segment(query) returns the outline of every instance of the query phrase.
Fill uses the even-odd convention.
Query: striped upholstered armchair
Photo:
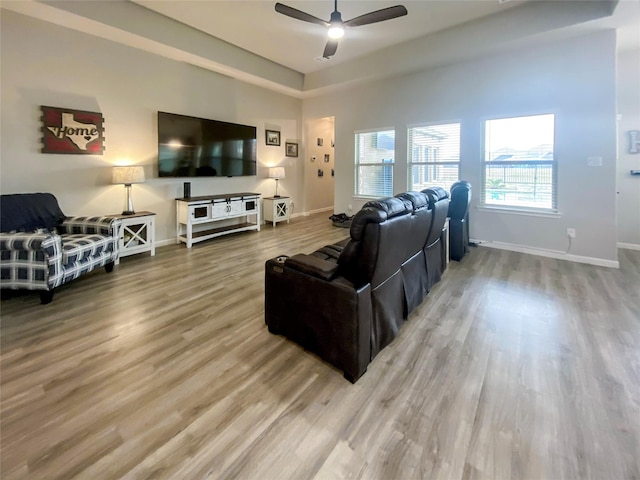
[[[40,290],[41,304],[51,303],[55,288],[99,267],[104,266],[107,272],[111,272],[118,255],[118,234],[119,220],[106,217],[66,217],[62,212],[55,197],[48,193],[2,195],[0,201],[0,285],[4,289]]]

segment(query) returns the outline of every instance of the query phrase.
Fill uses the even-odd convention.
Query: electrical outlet
[[[567,236],[570,238],[575,239],[576,237],[576,230],[573,228],[567,228]]]
[[[353,206],[350,204],[349,203],[348,208],[348,209],[350,213],[353,209]]]

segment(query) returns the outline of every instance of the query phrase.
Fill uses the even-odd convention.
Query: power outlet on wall
[[[567,236],[570,238],[575,239],[576,237],[576,230],[573,228],[567,228]]]

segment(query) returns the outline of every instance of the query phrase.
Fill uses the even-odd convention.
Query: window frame
[[[382,197],[388,196],[384,193],[376,195],[363,194],[359,192],[360,167],[391,167],[390,181],[391,195],[393,195],[394,181],[394,173],[396,161],[396,147],[395,140],[397,135],[396,128],[392,126],[363,130],[354,131],[354,198],[371,199],[384,198]],[[393,158],[391,162],[384,163],[382,162],[359,162],[359,140],[357,136],[374,133],[385,133],[387,132],[393,132],[394,142]]]
[[[422,165],[427,166],[449,166],[453,165],[457,166],[457,179],[452,184],[460,180],[460,169],[461,163],[460,159],[462,148],[462,119],[451,119],[453,120],[442,121],[424,122],[407,125],[407,190],[414,190],[413,173],[413,167]],[[412,128],[429,127],[444,125],[451,125],[453,124],[457,124],[459,129],[458,136],[458,161],[446,161],[440,162],[436,161],[426,162],[413,162],[413,149],[411,143],[412,134],[409,133]],[[449,192],[451,185],[445,189]]]
[[[558,114],[555,112],[546,111],[540,112],[486,117],[482,119],[481,136],[482,147],[481,166],[481,183],[480,196],[478,208],[485,211],[504,211],[510,213],[514,213],[529,214],[539,216],[552,216],[554,217],[559,215],[558,204],[558,164],[556,151],[557,123]],[[494,161],[487,161],[486,157],[487,153],[487,122],[495,120],[503,120],[542,116],[548,115],[553,116],[553,160],[525,160],[503,161],[498,162]],[[487,166],[496,166],[497,164],[507,166],[536,165],[547,165],[551,166],[551,207],[533,206],[528,206],[499,203],[486,203],[487,187]]]

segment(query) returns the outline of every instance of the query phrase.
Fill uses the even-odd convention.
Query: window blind
[[[452,184],[459,179],[460,145],[460,123],[448,123],[446,124],[433,124],[409,127],[408,132],[408,185],[410,190],[422,190],[436,185],[449,190]]]
[[[395,130],[381,130],[355,134],[355,161],[356,175],[355,196],[376,197],[392,196],[393,191],[393,169],[395,161]]]

